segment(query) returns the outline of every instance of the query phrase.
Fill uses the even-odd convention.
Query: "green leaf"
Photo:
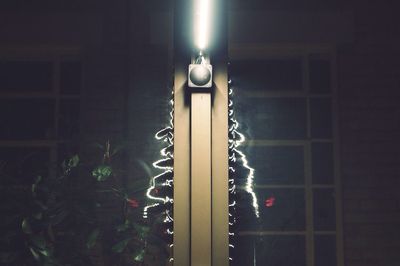
[[[112,156],[113,156],[118,153],[123,149],[125,148],[124,145],[118,145],[112,150],[111,155]]]
[[[143,262],[144,260],[145,251],[146,250],[142,249],[138,251],[133,255],[133,257],[134,261],[139,262]]]
[[[25,217],[22,222],[21,228],[22,226],[22,231],[27,234],[32,234],[32,233],[31,227],[27,219]]]
[[[34,235],[31,239],[32,242],[38,249],[43,250],[45,249],[46,245],[46,241],[43,236],[39,235]]]
[[[42,178],[42,176],[37,176],[37,177],[34,184],[32,184],[31,191],[32,189],[32,193],[34,197],[36,196],[36,192],[38,184],[41,182]]]
[[[68,166],[72,168],[72,167],[76,167],[79,163],[79,157],[78,155],[74,155],[74,156],[70,158],[68,162]]]
[[[92,171],[92,176],[96,178],[98,182],[99,181],[104,181],[109,177],[112,175],[112,170],[111,166],[107,165],[100,165]]]
[[[141,225],[136,223],[134,223],[134,228],[138,234],[138,235],[141,239],[145,239],[148,235],[150,230],[150,227]]]
[[[104,150],[104,146],[102,144],[98,143],[93,143],[92,146],[101,150],[102,152]]]
[[[116,227],[117,232],[123,232],[130,228],[129,224],[124,223],[126,224],[121,224]]]
[[[64,221],[64,220],[69,214],[69,212],[65,210],[62,209],[54,215],[53,214],[50,218],[51,220],[51,224],[56,225]]]
[[[40,255],[31,247],[29,248],[33,256],[36,260],[40,260]]]
[[[37,251],[41,252],[40,253],[46,257],[48,257],[52,254],[51,253],[48,249],[42,249]]]
[[[91,248],[95,245],[99,235],[100,231],[97,227],[96,229],[93,230],[90,234],[87,240],[86,244],[87,248]]]
[[[125,239],[117,243],[112,247],[112,251],[117,252],[115,253],[120,253],[124,251],[124,250],[128,244],[129,242],[132,238],[128,238],[126,239]]]

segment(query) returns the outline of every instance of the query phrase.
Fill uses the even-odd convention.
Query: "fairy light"
[[[162,141],[168,144],[167,146],[160,150],[160,155],[162,158],[156,161],[152,164],[155,169],[163,171],[161,173],[151,178],[149,187],[146,192],[147,198],[152,202],[148,204],[144,207],[143,214],[143,218],[148,218],[148,213],[151,208],[157,207],[161,204],[165,204],[169,203],[173,204],[173,199],[167,196],[163,197],[153,195],[157,193],[156,188],[158,183],[159,185],[164,186],[172,187],[173,183],[173,168],[172,164],[173,160],[173,123],[174,103],[172,98],[170,101],[171,110],[169,114],[170,118],[169,121],[169,125],[162,129],[157,132],[154,137],[158,141]],[[164,220],[165,223],[169,223],[173,221],[173,219],[170,214],[168,209],[164,212],[166,217]],[[160,179],[165,179],[165,181],[160,184],[158,181]],[[173,91],[171,96],[173,97]]]
[[[170,208],[173,203],[173,198],[166,196],[157,196],[158,192],[158,187],[166,188],[165,187],[173,188],[173,154],[174,134],[173,136],[174,123],[173,119],[174,111],[173,90],[172,92],[172,96],[170,101],[169,124],[164,128],[155,133],[154,138],[158,141],[166,143],[166,146],[160,150],[160,159],[156,161],[152,164],[155,169],[162,173],[156,175],[151,178],[146,194],[149,203],[143,208],[143,218],[147,219],[149,212],[152,208],[160,207],[161,205],[165,205],[165,209],[163,212],[163,223],[171,227],[173,222],[173,219]],[[171,228],[167,228],[165,232],[169,236],[175,234]],[[174,244],[170,243],[168,247],[172,248]],[[169,258],[169,262],[173,262],[173,258]]]
[[[239,148],[245,141],[246,139],[244,135],[238,131],[239,125],[238,121],[235,119],[234,114],[232,97],[233,93],[233,90],[230,86],[229,91],[229,95],[230,97],[228,106],[230,111],[228,113],[231,124],[229,131],[231,133],[231,137],[229,140],[229,148],[233,152],[229,159],[233,163],[237,161],[236,154],[238,154],[243,167],[248,170],[248,174],[246,178],[246,183],[245,188],[246,192],[250,194],[252,198],[252,204],[254,212],[257,218],[259,218],[259,209],[258,200],[256,195],[254,191],[254,177],[255,169],[250,166],[246,156]],[[230,166],[230,170],[233,174],[236,170]],[[233,81],[229,80],[228,84],[231,85]]]
[[[236,222],[236,218],[234,214],[237,203],[234,198],[237,187],[235,183],[234,175],[236,171],[235,167],[238,162],[248,171],[246,178],[246,183],[244,190],[249,193],[252,199],[252,206],[257,219],[259,216],[259,210],[258,201],[254,189],[254,175],[255,171],[249,164],[247,157],[239,148],[246,140],[245,136],[239,132],[239,124],[235,117],[232,98],[233,94],[233,90],[230,86],[232,82],[229,80],[229,87],[228,118],[230,123],[229,130],[229,169],[228,189],[231,196],[229,200],[229,233],[229,248],[235,248],[231,240],[235,235],[232,229]],[[145,194],[149,200],[149,204],[144,207],[143,214],[143,218],[148,218],[149,211],[153,208],[168,204],[173,204],[173,198],[166,196],[157,196],[158,192],[156,187],[173,187],[173,146],[174,142],[173,129],[174,102],[171,99],[170,103],[171,107],[169,125],[157,132],[154,137],[158,141],[166,142],[166,147],[160,150],[160,159],[153,163],[154,168],[162,172],[156,175],[151,178],[149,186]],[[164,212],[164,217],[163,222],[169,224],[173,224],[173,218],[170,209],[166,208]],[[173,231],[169,227],[165,232],[169,235],[173,235]],[[168,246],[173,248],[173,243]],[[169,258],[171,263],[174,258]],[[231,262],[234,259],[229,256]]]
[[[229,99],[228,103],[229,135],[228,144],[229,154],[228,158],[229,162],[229,181],[228,179],[230,196],[229,203],[229,235],[230,239],[229,248],[232,249],[235,247],[231,242],[235,235],[233,228],[236,222],[236,218],[233,214],[235,211],[235,207],[237,204],[234,198],[236,193],[235,175],[237,163],[240,163],[240,166],[247,170],[248,173],[246,177],[246,181],[244,189],[251,196],[254,213],[257,218],[259,218],[259,211],[258,200],[253,188],[254,186],[254,176],[255,170],[250,166],[246,156],[239,148],[246,140],[245,136],[239,131],[240,123],[236,120],[234,111],[233,96],[232,82],[229,78],[228,83],[228,93]],[[229,257],[229,261],[233,261],[233,257]]]

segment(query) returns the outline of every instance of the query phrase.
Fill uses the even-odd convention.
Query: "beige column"
[[[206,266],[211,265],[211,250],[212,246],[211,235],[211,222],[212,218],[211,209],[211,93],[207,92],[203,93],[194,92],[191,96],[191,266]]]

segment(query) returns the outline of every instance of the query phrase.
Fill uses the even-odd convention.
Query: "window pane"
[[[62,93],[65,94],[79,94],[81,90],[82,78],[82,73],[81,62],[73,61],[70,61],[66,62],[62,62],[60,66],[60,88]]]
[[[334,189],[314,189],[313,193],[314,209],[314,229],[317,231],[334,231],[336,227],[336,223],[335,194]]]
[[[2,99],[0,102],[0,139],[16,140],[29,139],[46,139],[54,137],[54,100],[32,99]]]
[[[310,59],[310,91],[316,93],[329,93],[331,89],[331,75],[330,62],[327,60],[316,59],[312,59],[311,61]]]
[[[302,64],[301,59],[294,58],[290,59],[280,59],[258,60],[241,60],[231,62],[230,70],[231,76],[235,85],[247,90],[261,91],[265,90],[270,91],[302,90]]]
[[[59,144],[57,147],[57,165],[61,165],[61,164],[63,161],[68,159],[77,154],[79,155],[79,143],[77,142],[69,142],[65,143],[66,142]]]
[[[37,61],[4,61],[0,63],[0,91],[17,92],[27,92],[48,91],[52,91],[53,66],[51,62]]]
[[[260,216],[259,220],[255,217],[250,195],[244,191],[240,193],[242,197],[238,202],[238,206],[237,210],[239,223],[238,224],[238,228],[243,231],[248,230],[269,230],[280,231],[301,230],[305,230],[305,198],[304,189],[260,189],[262,188],[254,190],[258,199]],[[269,200],[271,204],[267,204],[266,200]]]
[[[336,235],[315,235],[314,237],[315,251],[315,266],[336,266]]]
[[[304,152],[302,146],[253,146],[248,149],[248,158],[251,165],[255,170],[255,182],[257,185],[266,184],[304,184]]]
[[[306,137],[306,104],[305,99],[301,98],[250,98],[242,100],[237,112],[240,116],[239,121],[241,125],[245,124],[248,128],[244,127],[246,135],[254,139],[302,139]]]
[[[314,184],[334,184],[334,178],[333,155],[333,151],[331,143],[312,143],[312,178]]]
[[[48,171],[49,166],[49,149],[45,148],[32,148],[0,147],[0,176],[1,176],[0,180],[3,185],[12,185],[10,184],[20,185],[24,184],[27,185],[31,185],[38,175],[46,176]]]
[[[66,139],[71,139],[77,136],[79,129],[79,120],[80,102],[77,100],[62,100],[60,103],[59,126],[59,137]]]
[[[332,138],[332,122],[331,103],[331,99],[321,98],[310,98],[311,121],[311,138]]]
[[[257,265],[262,266],[266,265],[271,266],[306,266],[306,259],[305,236],[285,236],[278,235],[274,236],[238,236],[236,247],[233,251],[233,261],[231,265],[243,266],[246,265]]]

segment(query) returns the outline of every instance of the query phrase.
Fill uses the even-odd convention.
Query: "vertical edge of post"
[[[229,214],[228,167],[228,107],[227,68],[221,61],[216,67],[215,78],[215,93],[213,101],[212,116],[212,193],[213,197],[212,202],[212,233],[213,261],[212,265],[225,266],[229,265]]]
[[[186,71],[187,66],[190,61],[190,51],[188,51],[185,25],[184,23],[187,19],[187,15],[190,8],[187,0],[174,0],[174,91],[174,193],[174,197],[173,216],[174,220],[173,251],[174,265],[183,266],[190,266],[190,109],[185,99],[186,95],[185,89],[187,80]]]
[[[229,201],[228,180],[229,176],[228,163],[228,75],[227,71],[228,57],[228,0],[216,0],[215,21],[215,45],[211,57],[214,70],[214,82],[215,86],[214,91],[212,107],[212,193],[213,197],[212,206],[212,245],[213,249],[212,266],[229,266]]]
[[[180,265],[184,266],[189,265],[190,257],[190,144],[190,132],[189,128],[190,122],[190,109],[184,104],[185,84],[186,80],[183,72],[176,69],[175,74],[174,97],[174,193],[173,217],[174,219],[174,234],[173,238],[174,244],[173,252],[174,256],[174,265]]]

